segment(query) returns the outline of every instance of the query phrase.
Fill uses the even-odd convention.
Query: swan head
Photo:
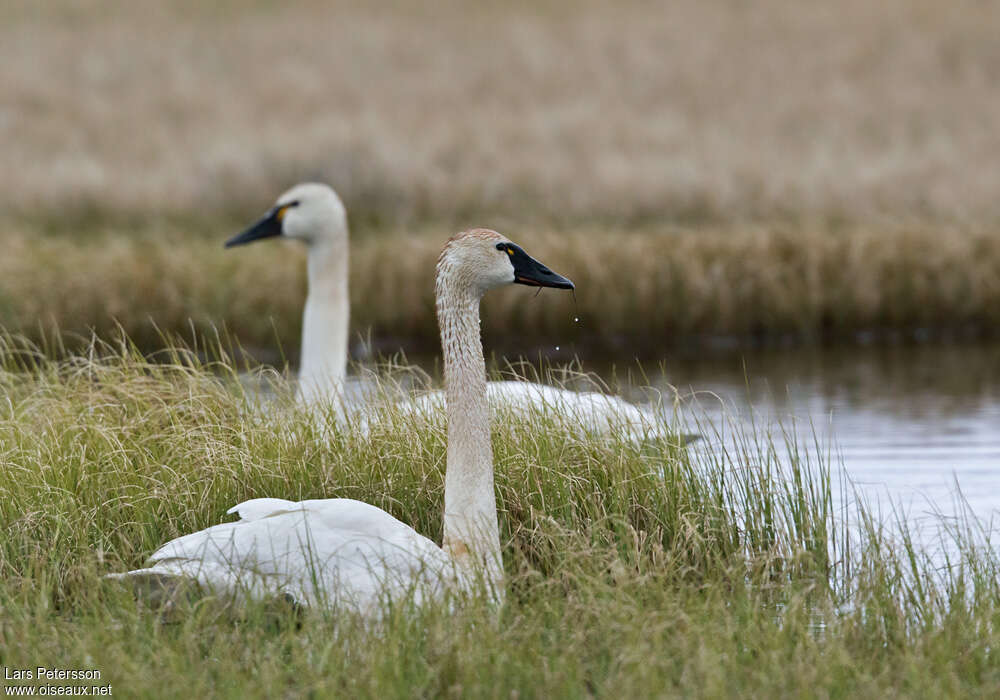
[[[451,238],[446,245],[437,263],[437,276],[438,284],[450,283],[465,286],[480,295],[491,289],[510,284],[522,284],[531,286],[575,289],[574,285],[569,279],[554,272],[530,256],[520,247],[501,234],[487,229],[475,229],[458,234]]]
[[[330,186],[319,183],[302,183],[293,187],[281,195],[265,216],[241,233],[227,240],[225,244],[227,248],[242,245],[267,238],[279,237],[300,240],[311,246],[327,243],[347,245],[347,226],[345,209],[340,199]]]

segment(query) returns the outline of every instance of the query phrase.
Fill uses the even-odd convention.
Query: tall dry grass
[[[832,499],[829,465],[778,464],[779,447],[762,432],[699,459],[659,441],[640,447],[571,435],[540,413],[493,433],[508,598],[499,611],[476,604],[392,610],[376,630],[341,612],[294,612],[280,605],[251,605],[232,617],[205,596],[165,619],[99,575],[137,565],[166,539],[219,521],[232,504],[253,497],[357,497],[381,506],[435,539],[440,537],[445,437],[441,429],[386,423],[366,437],[333,425],[320,430],[309,413],[280,398],[262,406],[235,381],[236,366],[226,360],[206,366],[181,347],[166,362],[150,363],[129,350],[93,345],[86,354],[58,363],[38,359],[18,338],[0,338],[0,603],[0,656],[8,668],[97,668],[118,697],[322,697],[701,696],[993,696],[999,688],[997,555],[961,524],[949,523],[944,540],[957,555],[945,569],[906,540],[894,540],[860,507],[861,527],[847,533],[840,504]]]
[[[1000,90],[1000,14],[992,3],[913,0],[825,3],[770,0],[755,3],[627,0],[615,3],[327,3],[320,0],[120,3],[109,0],[13,0],[0,6],[0,152],[0,209],[28,216],[61,217],[69,212],[142,213],[257,209],[283,187],[306,177],[327,179],[339,189],[357,220],[415,221],[430,217],[470,224],[469,215],[485,213],[510,219],[737,220],[748,218],[941,219],[990,224],[1000,215]]]
[[[619,358],[654,354],[665,347],[711,343],[723,335],[752,340],[791,337],[808,341],[853,339],[860,333],[892,333],[907,337],[990,335],[1000,324],[1000,240],[987,229],[908,227],[843,229],[760,226],[733,231],[725,228],[626,231],[579,228],[564,233],[528,226],[506,230],[531,253],[577,283],[575,295],[553,295],[537,301],[523,286],[505,290],[484,301],[483,330],[491,349],[530,353],[532,345],[558,357],[612,349]],[[146,350],[164,345],[164,334],[189,337],[192,329],[223,328],[265,361],[296,360],[306,283],[302,248],[269,240],[240,250],[223,250],[220,243],[238,226],[221,223],[192,233],[162,222],[136,230],[104,229],[77,240],[27,229],[9,235],[0,262],[0,326],[40,341],[54,326],[66,334],[111,336],[119,325]],[[380,352],[437,350],[432,278],[435,260],[449,232],[438,228],[380,236],[357,236],[351,247],[351,300],[354,337],[368,336]]]

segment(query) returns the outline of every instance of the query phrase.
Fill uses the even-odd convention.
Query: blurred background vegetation
[[[989,335],[1000,316],[1000,249],[995,232],[1000,216],[1000,42],[1000,16],[985,3],[912,0],[877,3],[722,2],[516,3],[439,4],[228,1],[220,3],[13,0],[0,7],[0,139],[5,167],[0,175],[0,326],[37,338],[56,327],[67,333],[107,332],[117,323],[151,350],[164,332],[223,323],[248,347],[295,351],[305,285],[301,255],[274,247],[224,252],[220,242],[258,216],[285,187],[305,179],[325,180],[338,190],[351,213],[353,330],[385,348],[434,349],[430,261],[445,238],[460,228],[489,225],[507,233],[578,282],[578,297],[538,305],[502,297],[485,316],[488,340],[499,341],[503,330],[531,325],[545,347],[656,352],[664,346],[731,337],[738,345],[790,338],[798,342]]]

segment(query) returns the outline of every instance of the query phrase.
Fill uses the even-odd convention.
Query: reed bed
[[[43,343],[50,333],[111,336],[119,325],[145,350],[163,346],[162,336],[224,324],[238,340],[269,361],[294,356],[304,284],[301,261],[271,246],[225,255],[215,247],[297,180],[330,182],[344,198],[356,230],[352,276],[354,330],[382,351],[434,348],[429,262],[448,233],[477,224],[506,230],[578,281],[577,307],[567,298],[534,305],[513,292],[489,303],[486,336],[502,351],[503,331],[530,327],[548,354],[585,353],[594,348],[650,354],[669,344],[736,338],[829,340],[885,333],[921,338],[938,333],[973,335],[996,332],[998,311],[997,246],[1000,101],[993,87],[1000,60],[1000,14],[973,3],[952,12],[929,0],[840,3],[837,9],[789,0],[713,5],[687,0],[662,6],[631,0],[609,7],[597,3],[329,3],[316,0],[137,3],[14,0],[0,7],[1,142],[7,166],[0,175],[0,326]]]
[[[569,230],[500,226],[529,251],[575,281],[577,293],[536,300],[523,288],[508,289],[485,301],[483,334],[497,351],[529,352],[521,338],[532,338],[546,355],[565,358],[605,351],[621,359],[659,354],[663,348],[707,345],[729,337],[745,342],[830,342],[889,335],[918,340],[947,335],[959,337],[990,336],[1000,325],[1000,239],[990,229],[903,226],[847,229],[753,226],[738,228],[654,228],[631,230],[577,227]],[[220,242],[243,225],[229,221],[184,225],[158,219],[126,229],[109,225],[76,237],[63,233],[45,233],[26,225],[11,227],[0,262],[0,326],[44,344],[54,328],[67,335],[113,337],[119,326],[144,350],[163,347],[165,335],[190,337],[218,326],[264,361],[296,360],[306,283],[303,249],[271,241],[225,252]],[[427,227],[408,232],[358,232],[351,246],[352,329],[355,340],[369,341],[381,353],[437,351],[432,278],[436,257],[450,229]]]
[[[183,348],[150,363],[129,346],[94,345],[87,354],[54,363],[19,338],[6,337],[0,348],[0,573],[0,654],[6,667],[98,668],[117,694],[135,697],[348,695],[358,697],[508,697],[806,695],[988,696],[999,690],[997,559],[972,529],[942,530],[959,556],[943,569],[905,539],[895,539],[864,510],[846,521],[832,498],[830,465],[780,464],[765,432],[745,437],[734,450],[701,458],[679,451],[668,439],[640,446],[570,434],[541,415],[494,431],[498,499],[509,596],[498,611],[474,604],[396,610],[376,629],[348,616],[263,603],[234,611],[197,598],[169,619],[135,602],[130,592],[99,580],[101,573],[136,566],[165,539],[218,521],[234,502],[263,495],[293,498],[347,496],[369,500],[437,539],[440,534],[445,435],[436,426],[408,427],[402,415],[363,438],[334,424],[320,425],[292,405],[279,377],[265,373],[278,397],[262,405],[236,378],[236,366],[222,352],[208,365]]]

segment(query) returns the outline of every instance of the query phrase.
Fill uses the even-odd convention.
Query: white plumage
[[[619,398],[595,392],[576,392],[531,382],[504,381],[487,383],[487,398],[492,412],[504,414],[526,421],[541,411],[556,418],[560,424],[569,431],[583,435],[589,433],[604,435],[618,434],[633,440],[651,439],[665,434],[664,426],[649,413]],[[443,415],[445,403],[444,395],[440,390],[419,395],[410,402],[400,402],[396,407],[402,415],[426,419],[431,416]]]
[[[352,499],[322,499],[297,502],[274,498],[258,498],[239,504],[226,512],[239,515],[239,520],[220,524],[167,542],[148,559],[147,568],[111,576],[115,578],[175,576],[194,581],[217,592],[254,598],[285,594],[305,605],[345,606],[372,615],[384,595],[393,598],[411,591],[417,601],[440,592],[448,580],[456,574],[447,556],[436,544],[379,508]]]

